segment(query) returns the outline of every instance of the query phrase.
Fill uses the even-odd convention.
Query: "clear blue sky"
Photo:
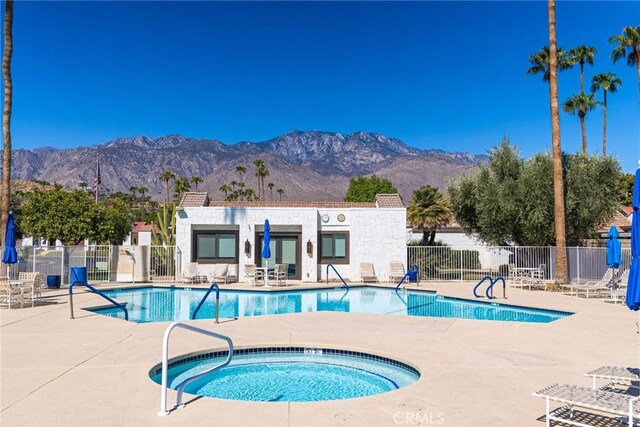
[[[507,135],[528,154],[550,148],[550,127],[547,85],[537,76],[525,78],[528,56],[548,42],[546,2],[509,2],[327,3],[115,2],[18,2],[14,10],[14,89],[13,144],[20,149],[44,146],[69,147],[99,143],[121,136],[179,134],[200,138],[215,138],[227,143],[264,140],[293,129],[347,132],[365,130],[397,137],[414,146],[483,153]],[[583,43],[598,47],[596,66],[586,68],[587,82],[595,72],[614,71],[623,81],[623,89],[609,97],[609,150],[621,159],[625,171],[633,171],[640,156],[640,113],[636,72],[623,61],[612,65],[607,37],[619,33],[624,25],[640,25],[640,8],[637,2],[559,2],[557,6],[558,44],[566,49]],[[562,140],[565,151],[578,151],[581,142],[578,117],[561,114]],[[587,116],[589,151],[601,150],[602,109]],[[579,73],[576,69],[562,73],[559,81],[561,101],[579,90]]]

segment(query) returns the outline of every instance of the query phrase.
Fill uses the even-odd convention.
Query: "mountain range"
[[[102,186],[112,191],[128,192],[131,186],[146,186],[152,197],[159,200],[164,193],[164,183],[159,177],[163,171],[170,170],[176,174],[188,177],[199,176],[204,180],[198,187],[198,191],[208,191],[212,198],[221,199],[220,185],[240,179],[234,168],[239,165],[247,166],[246,186],[257,188],[253,164],[254,159],[262,159],[270,173],[264,183],[274,182],[274,189],[284,189],[283,200],[341,201],[351,177],[374,174],[391,179],[407,203],[414,189],[426,184],[444,188],[447,180],[467,173],[487,158],[483,155],[437,150],[423,150],[412,147],[397,139],[374,133],[357,132],[346,135],[334,132],[314,131],[292,131],[272,139],[260,142],[240,142],[228,145],[213,139],[194,139],[179,135],[169,135],[156,138],[141,136],[117,139],[105,143],[68,149],[46,147],[29,150],[23,149],[14,150],[12,160],[12,177],[58,183],[73,188],[83,181],[92,186],[96,172],[96,159],[99,158]],[[267,189],[267,199],[272,198]],[[280,198],[274,193],[274,200]]]

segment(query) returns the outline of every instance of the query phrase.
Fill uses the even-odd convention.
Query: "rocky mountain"
[[[422,150],[412,147],[397,139],[374,133],[360,132],[344,135],[338,133],[318,131],[292,131],[264,142],[243,142],[227,145],[217,140],[200,140],[177,135],[171,135],[154,138],[143,137],[121,138],[98,145],[68,149],[58,149],[47,147],[30,150],[19,149],[13,152],[13,177],[59,183],[74,188],[81,180],[91,185],[95,177],[96,159],[100,161],[102,185],[112,191],[128,191],[131,186],[147,186],[150,196],[160,199],[164,193],[164,184],[158,177],[165,169],[187,177],[199,176],[204,179],[197,190],[206,190],[214,198],[223,198],[218,188],[223,184],[239,178],[235,171],[237,165],[247,166],[246,185],[256,188],[256,179],[253,175],[253,160],[262,159],[270,172],[266,180],[285,191],[283,200],[341,200],[351,177],[373,174],[391,179],[407,202],[414,188],[427,184],[443,187],[448,179],[465,174],[486,158],[482,155],[438,150]]]

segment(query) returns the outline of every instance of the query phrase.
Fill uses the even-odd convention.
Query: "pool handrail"
[[[202,299],[201,300],[196,308],[191,315],[190,319],[195,320],[198,312],[205,302],[210,293],[215,289],[216,310],[215,323],[219,323],[219,309],[220,289],[218,283],[212,283]]]
[[[333,265],[334,264],[327,264],[326,273],[326,282],[328,285],[329,281],[329,267],[331,267],[335,273],[340,279],[342,282],[344,287],[348,289],[349,289],[349,287],[345,280],[343,278]]]
[[[168,355],[169,339],[172,331],[176,328],[181,328],[205,335],[220,339],[226,341],[229,349],[228,355],[225,362],[194,376],[187,378],[178,385],[177,392],[176,404],[173,409],[179,409],[185,406],[182,402],[182,396],[185,388],[189,383],[228,365],[230,363],[234,353],[234,349],[233,342],[230,337],[180,322],[176,321],[170,324],[166,329],[163,337],[162,356],[162,362],[161,405],[160,410],[158,413],[159,416],[165,416],[172,412],[167,410],[168,367]]]
[[[481,296],[477,294],[477,290],[480,285],[488,279],[490,283],[489,287],[491,287],[491,283],[493,283],[493,280],[491,276],[488,275],[484,277],[474,286],[473,293],[476,298],[480,298]]]
[[[499,281],[502,281],[503,285],[503,299],[506,299],[506,283],[505,279],[501,276],[498,276],[496,279],[492,280],[492,282],[488,287],[486,290],[486,297],[489,299],[494,299],[498,297],[493,297],[492,289],[495,284]]]
[[[128,310],[125,305],[119,303],[89,284],[78,281],[71,284],[70,284],[68,293],[69,293],[70,319],[74,319],[73,294],[73,286],[78,285],[85,286],[95,293],[106,299],[118,308],[122,309],[124,312],[125,320],[129,321]]]
[[[412,264],[407,271],[396,287],[396,291],[397,291],[404,281],[404,280],[408,278],[409,274],[412,272],[417,272],[418,274],[417,278],[418,277],[419,279],[419,266],[416,264]],[[416,270],[412,270],[415,266]]]

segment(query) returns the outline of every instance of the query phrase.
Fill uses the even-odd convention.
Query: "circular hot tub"
[[[368,396],[392,391],[408,385],[418,380],[421,374],[414,368],[402,362],[371,354],[337,349],[294,347],[270,347],[235,350],[231,364],[188,384],[184,392],[196,395],[235,400],[278,402],[301,402],[335,400]],[[175,389],[183,381],[224,362],[229,353],[225,351],[191,355],[175,359],[169,364],[168,378],[170,387]],[[156,383],[161,383],[161,366],[156,366],[149,374]]]

